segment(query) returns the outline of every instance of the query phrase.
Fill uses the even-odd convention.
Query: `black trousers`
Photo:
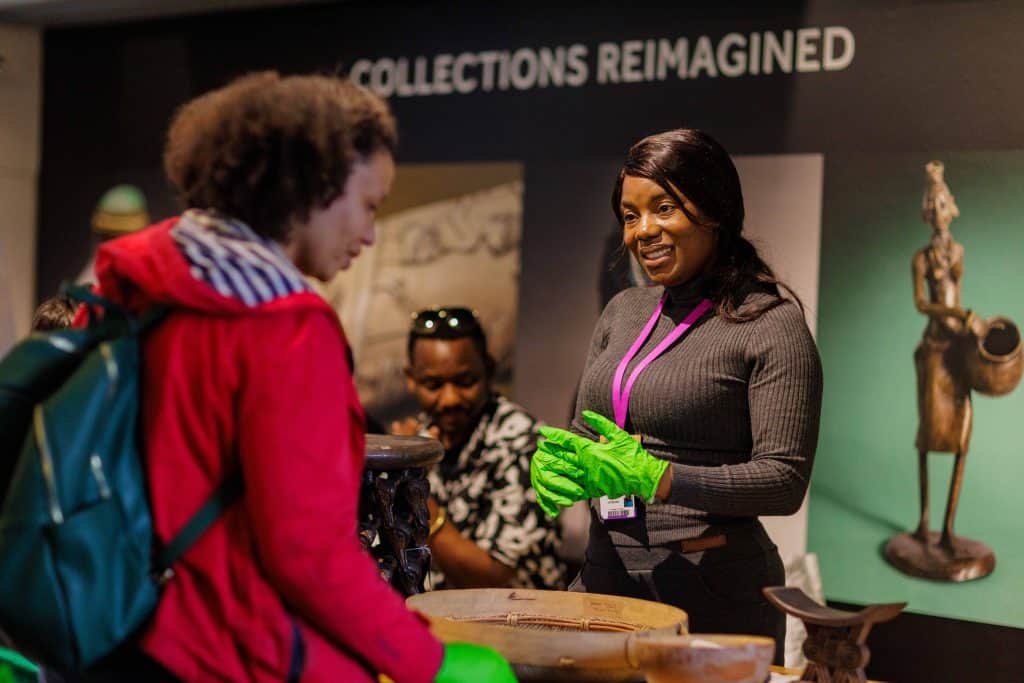
[[[762,635],[776,639],[775,663],[781,665],[783,661],[786,626],[785,616],[763,597],[762,587],[785,584],[785,572],[777,549],[758,521],[748,528],[728,533],[726,546],[697,552],[683,553],[678,543],[665,546],[615,546],[601,521],[594,519],[584,565],[568,590],[633,597],[669,604],[688,612],[690,632]]]

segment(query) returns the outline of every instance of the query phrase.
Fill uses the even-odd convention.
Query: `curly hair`
[[[708,268],[711,297],[718,315],[729,322],[751,321],[783,302],[780,291],[784,290],[803,310],[803,304],[790,287],[779,280],[757,252],[755,246],[741,234],[745,215],[741,184],[735,167],[727,152],[709,134],[697,129],[676,129],[644,138],[631,147],[612,192],[612,208],[621,227],[623,220],[621,202],[623,181],[626,176],[641,177],[654,181],[670,195],[693,223],[716,228],[718,238],[714,257]],[[746,296],[756,290],[774,295],[773,299],[757,306],[743,306]],[[680,192],[698,208],[700,215],[694,215],[687,209]]]
[[[69,298],[63,295],[59,295],[43,301],[34,312],[31,327],[32,331],[38,332],[65,329],[71,327],[76,309],[74,302]]]
[[[396,123],[385,102],[364,88],[341,78],[314,75],[283,77],[272,71],[244,75],[223,87],[189,101],[176,112],[168,132],[163,161],[167,177],[187,207],[213,210],[248,224],[256,233],[279,242],[287,241],[292,220],[308,221],[310,210],[325,207],[342,194],[353,163],[380,150],[394,155],[398,140]]]

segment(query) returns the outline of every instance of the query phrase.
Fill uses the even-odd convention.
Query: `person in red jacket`
[[[382,673],[398,683],[514,679],[506,662],[491,650],[468,645],[442,646],[385,582],[357,539],[358,486],[364,458],[364,413],[354,389],[346,339],[335,312],[308,286],[303,274],[328,280],[374,242],[374,214],[391,189],[398,132],[385,102],[346,80],[320,76],[283,76],[268,72],[246,76],[184,105],[172,121],[164,156],[165,173],[188,207],[184,214],[101,246],[96,266],[99,293],[138,313],[154,305],[169,305],[173,312],[147,336],[143,346],[142,431],[156,534],[166,543],[229,475],[240,470],[246,492],[177,563],[154,616],[138,640],[146,662],[186,681],[373,681]]]

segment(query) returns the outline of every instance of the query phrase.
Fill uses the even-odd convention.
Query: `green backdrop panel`
[[[997,568],[991,577],[964,584],[945,584],[903,576],[884,561],[880,550],[891,535],[915,527],[918,515],[917,457],[914,445],[917,424],[915,374],[912,357],[927,321],[912,304],[911,256],[928,242],[932,229],[921,220],[921,199],[925,184],[925,156],[870,155],[826,158],[818,329],[825,379],[822,426],[810,500],[809,549],[819,554],[825,593],[831,599],[858,603],[906,600],[914,612],[1024,627],[1024,491],[1024,387],[1005,397],[974,396],[974,426],[956,523],[956,533],[988,543],[996,553]],[[945,177],[962,214],[951,226],[955,239],[965,246],[962,304],[985,317],[1001,314],[1024,326],[1024,152],[936,152],[933,157],[946,163]],[[929,457],[932,529],[941,528],[954,456],[935,453]]]

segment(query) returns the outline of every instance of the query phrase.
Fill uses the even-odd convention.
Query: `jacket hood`
[[[278,245],[259,236],[244,224],[198,210],[189,210],[181,216],[163,221],[141,231],[103,244],[97,252],[96,272],[99,293],[137,313],[155,304],[219,315],[238,315],[311,307],[334,311],[311,287]]]

